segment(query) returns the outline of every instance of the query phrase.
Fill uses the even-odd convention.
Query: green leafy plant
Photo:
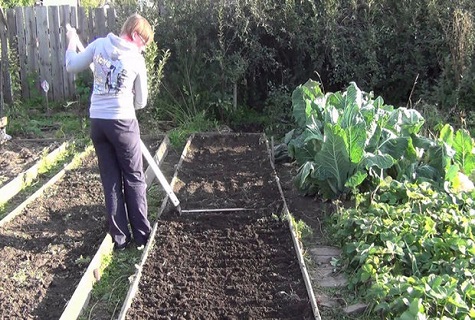
[[[473,193],[456,193],[433,189],[429,182],[417,183],[402,183],[388,178],[381,184],[379,192],[373,196],[371,204],[364,200],[359,202],[356,208],[342,209],[333,216],[333,238],[343,246],[343,263],[349,273],[350,288],[357,289],[364,298],[371,303],[374,313],[381,313],[385,318],[398,319],[446,318],[455,319],[467,319],[475,316],[475,289],[473,278],[475,255],[473,229],[473,214],[474,210]],[[369,193],[359,195],[360,198],[367,198]]]
[[[295,89],[292,96],[293,114],[298,127],[288,133],[286,137],[289,153],[301,166],[296,179],[297,186],[303,191],[309,194],[320,192],[325,197],[335,198],[358,188],[363,190],[376,189],[381,181],[389,176],[400,181],[431,181],[442,186],[447,183],[460,185],[460,180],[472,173],[475,166],[474,143],[468,131],[464,129],[455,130],[449,125],[442,126],[438,137],[427,137],[420,134],[425,119],[416,109],[398,108],[385,104],[381,97],[373,98],[372,94],[363,92],[352,82],[345,91],[324,94],[318,82],[310,80]]]
[[[196,114],[193,118],[191,118],[187,121],[180,123],[180,125],[170,130],[168,133],[172,146],[177,147],[183,147],[190,135],[191,134],[197,132],[204,132],[216,128],[217,124],[216,122],[207,119],[204,112]]]
[[[285,86],[281,86],[277,87],[269,83],[269,95],[265,102],[264,114],[266,115],[266,119],[265,123],[266,127],[266,133],[282,137],[287,132],[292,129],[292,125],[291,102],[291,91]]]
[[[417,134],[423,123],[423,118],[416,110],[403,108],[396,109],[384,103],[381,97],[373,99],[372,95],[362,91],[352,82],[345,92],[323,94],[318,82],[309,79],[307,83],[296,88],[292,95],[293,112],[298,128],[291,131],[286,137],[289,147],[289,155],[297,160],[301,167],[295,181],[299,188],[308,193],[315,193],[318,189],[324,196],[333,197],[340,195],[360,185],[368,178],[381,179],[385,170],[390,168],[403,157],[411,157],[410,139],[412,134]]]
[[[313,231],[311,227],[302,220],[301,219],[297,219],[292,215],[289,214],[289,218],[291,221],[295,230],[297,238],[301,241],[306,241],[313,236]]]

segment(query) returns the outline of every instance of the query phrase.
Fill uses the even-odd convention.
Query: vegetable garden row
[[[154,226],[154,238],[145,249],[136,282],[139,289],[137,297],[129,292],[129,298],[124,305],[123,318],[160,318],[179,314],[185,318],[231,316],[309,319],[319,317],[311,288],[297,241],[289,228],[289,221],[281,219],[284,205],[274,172],[269,161],[269,151],[264,135],[205,136],[188,143],[190,153],[182,161],[175,185],[183,206],[214,208],[247,207],[243,211],[177,216],[166,213]],[[45,189],[11,218],[8,213],[0,230],[2,262],[2,284],[0,291],[3,318],[27,318],[69,319],[77,317],[85,303],[93,283],[100,278],[100,258],[113,248],[105,233],[102,192],[94,154],[89,149],[62,172],[53,185]],[[125,314],[128,304],[131,309]]]
[[[293,91],[293,113],[297,127],[285,136],[288,155],[300,167],[294,182],[303,193],[334,202],[352,200],[353,206],[338,206],[325,229],[332,242],[340,245],[344,252],[333,264],[337,270],[347,272],[350,287],[368,307],[365,315],[388,319],[468,319],[475,318],[475,256],[473,226],[475,222],[474,189],[475,143],[466,128],[454,128],[446,123],[434,128],[424,128],[424,119],[417,110],[386,105],[382,98],[362,91],[353,83],[343,92],[324,93],[317,82],[310,81]],[[152,240],[147,246],[121,312],[120,318],[160,318],[170,314],[181,318],[208,317],[320,318],[295,235],[281,218],[287,207],[269,159],[269,148],[263,135],[241,134],[200,134],[190,139],[182,156],[172,183],[184,209],[199,209],[197,213],[188,213],[178,217],[164,202],[153,230]],[[93,229],[96,235],[105,233],[98,210],[102,210],[97,191],[90,185],[69,193],[57,188],[64,183],[66,189],[74,190],[85,181],[101,184],[86,158],[78,169],[71,170],[42,197],[0,228],[2,257],[11,257],[1,262],[6,285],[0,288],[3,316],[22,317],[49,312],[53,315],[61,309],[56,303],[54,310],[46,311],[51,302],[67,305],[67,293],[56,293],[74,278],[64,270],[78,270],[76,282],[88,264],[84,257],[94,255],[102,240],[86,233]],[[95,240],[94,250],[85,249]],[[24,295],[11,294],[22,288]],[[74,176],[79,177],[78,181],[67,183]],[[58,196],[70,197],[60,203]],[[45,294],[56,294],[51,301]],[[86,221],[96,221],[93,227]]]
[[[475,317],[475,239],[473,229],[475,222],[474,190],[475,143],[466,127],[455,129],[446,123],[434,128],[424,128],[424,119],[417,110],[386,105],[382,98],[362,91],[352,82],[344,92],[324,93],[318,83],[310,80],[293,91],[293,113],[298,127],[286,135],[289,154],[301,166],[295,182],[303,192],[331,199],[352,199],[355,205],[348,209],[341,207],[332,217],[330,234],[335,242],[342,246],[343,254],[336,264],[349,275],[350,288],[358,292],[359,296],[370,304],[369,312],[387,319],[471,319]]]

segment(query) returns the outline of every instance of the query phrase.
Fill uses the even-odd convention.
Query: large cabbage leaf
[[[324,95],[322,91],[318,82],[310,80],[303,85],[298,86],[292,93],[293,116],[295,119],[299,127],[305,127],[310,119],[313,117],[322,120],[321,108],[318,103],[320,98],[320,100],[324,99]]]
[[[474,142],[470,135],[468,131],[464,129],[459,129],[456,133],[453,143],[453,147],[455,151],[455,155],[454,157],[455,163],[459,165],[461,169],[461,171],[467,175],[471,174],[475,167],[475,156],[473,152],[475,147]]]
[[[339,125],[333,126],[329,124],[325,124],[325,136],[321,151],[316,154],[314,161],[316,165],[314,173],[312,176],[318,180],[327,182],[333,191],[338,194],[344,191],[345,183],[347,179],[355,168],[355,166],[351,163],[349,154],[345,142],[345,132]]]
[[[371,179],[371,185],[375,185],[387,178],[417,181],[432,181],[440,184],[444,181],[452,181],[459,171],[469,176],[475,171],[475,144],[468,131],[462,129],[454,133],[453,128],[447,125],[440,130],[440,136],[436,138],[421,136],[420,132],[424,122],[422,115],[416,110],[402,107],[398,108],[384,104],[384,100],[380,97],[373,99],[372,94],[363,92],[352,81],[344,92],[324,93],[317,82],[310,80],[306,83],[296,88],[292,94],[293,114],[299,129],[286,136],[289,148],[289,154],[301,165],[296,181],[298,187],[306,193],[319,192],[328,197],[335,197],[347,192],[349,188],[356,188],[366,180]]]

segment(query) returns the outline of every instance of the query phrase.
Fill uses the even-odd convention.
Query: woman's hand
[[[66,37],[68,41],[68,44],[67,49],[76,51],[77,50],[78,40],[77,29],[70,26],[72,25],[68,24],[66,26],[67,33],[66,31]]]

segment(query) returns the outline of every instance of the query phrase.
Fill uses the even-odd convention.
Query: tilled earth
[[[129,318],[198,319],[229,319],[246,318],[301,319],[312,318],[311,311],[286,222],[276,218],[282,206],[264,142],[255,136],[246,141],[251,136],[236,136],[228,140],[224,134],[221,138],[213,138],[195,139],[188,156],[184,161],[177,185],[178,196],[184,209],[239,207],[253,209],[248,211],[178,216],[172,214],[164,215],[157,225],[156,246],[148,260],[143,279],[151,276],[150,280],[142,281],[140,291],[129,313]],[[8,224],[0,228],[0,280],[0,319],[58,319],[77,285],[90,260],[95,253],[105,235],[103,195],[95,156],[92,154],[83,160],[79,168],[67,173],[63,179],[25,209],[23,213]],[[36,141],[20,147],[18,143],[15,150],[0,145],[0,159],[10,159],[9,167],[2,162],[0,177],[5,181],[30,167],[47,147],[50,152],[61,143]],[[283,182],[291,188],[290,175]],[[280,166],[278,171],[287,172],[287,168]],[[297,194],[294,202],[300,201]]]
[[[0,293],[0,319],[58,319],[75,289],[90,261],[105,235],[105,228],[102,190],[94,153],[92,153],[81,161],[79,168],[69,172],[57,183],[47,190],[46,194],[38,198],[25,208],[23,212],[9,223],[0,228],[0,270]]]
[[[176,191],[183,209],[218,209],[219,212],[171,214],[171,210],[158,221],[153,246],[143,268],[138,291],[127,314],[128,319],[309,319],[313,317],[311,307],[287,223],[278,218],[283,205],[275,179],[275,174],[270,164],[267,147],[260,135],[232,135],[196,136],[179,170]],[[219,210],[224,208],[234,208],[249,209],[233,212]]]
[[[62,142],[51,140],[32,140],[12,139],[0,145],[0,187],[15,177],[22,172],[25,171],[41,158],[42,155],[50,152],[59,146]]]

